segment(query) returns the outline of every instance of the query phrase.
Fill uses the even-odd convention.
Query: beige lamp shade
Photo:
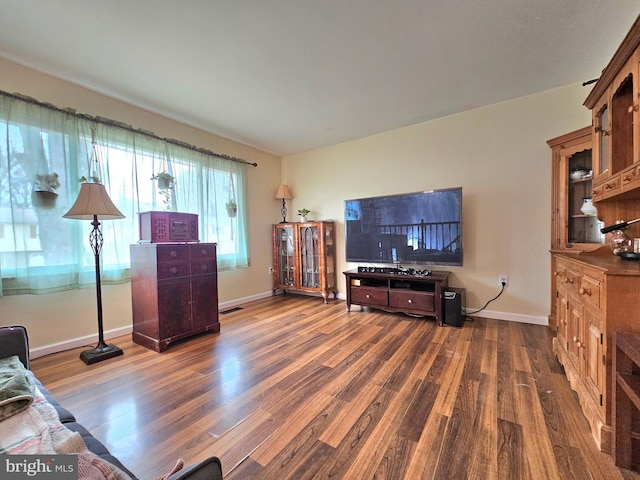
[[[280,199],[292,199],[293,197],[289,189],[288,185],[280,184],[277,189],[276,193],[273,198]]]
[[[62,216],[65,218],[87,220],[93,220],[94,215],[103,220],[126,218],[113,203],[107,193],[104,185],[97,183],[82,183],[78,197],[69,211]]]

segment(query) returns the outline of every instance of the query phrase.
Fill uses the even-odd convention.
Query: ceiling
[[[205,130],[282,156],[327,146],[569,84],[597,78],[640,12],[638,0],[445,0],[47,0],[0,0],[0,56],[112,97]]]

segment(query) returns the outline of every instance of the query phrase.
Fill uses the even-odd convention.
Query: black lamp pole
[[[101,286],[100,267],[100,254],[103,244],[103,237],[99,225],[98,216],[94,214],[92,224],[93,228],[89,236],[89,242],[95,258],[96,295],[97,301],[98,335],[98,344],[92,349],[86,350],[81,353],[80,358],[88,365],[117,356],[122,355],[124,351],[112,344],[106,344],[104,340],[102,308]]]
[[[287,211],[285,198],[282,198],[282,203],[281,212],[283,219],[280,223],[287,223],[286,219]]]

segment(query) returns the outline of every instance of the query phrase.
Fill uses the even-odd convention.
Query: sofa
[[[61,430],[79,443],[78,436],[69,432],[77,432],[86,446],[87,454],[92,459],[98,463],[117,467],[113,470],[119,474],[115,478],[129,478],[137,480],[136,476],[131,472],[115,457],[110,453],[106,447],[75,419],[72,413],[63,407],[59,403],[34,375],[30,370],[28,335],[26,328],[19,326],[5,326],[0,328],[0,361],[6,370],[8,364],[10,375],[4,374],[0,376],[0,390],[5,389],[5,395],[0,395],[0,406],[12,408],[27,413],[27,410],[41,404],[54,416],[58,415],[59,421],[65,428],[60,427],[55,418],[55,422]],[[185,467],[178,464],[173,472],[167,472],[165,480],[213,480],[222,479],[222,472],[220,460],[214,455],[202,461]],[[17,395],[12,399],[6,397],[13,395],[13,390],[7,393],[9,389],[14,389],[12,379],[7,380],[8,376],[13,376],[13,371],[17,371],[25,380],[24,382],[37,387],[36,396],[36,403],[31,399],[28,407],[17,400],[30,395]],[[21,417],[10,410],[0,417],[0,424],[7,422],[22,422]],[[13,453],[0,445],[0,453]],[[85,454],[81,456],[84,463]]]

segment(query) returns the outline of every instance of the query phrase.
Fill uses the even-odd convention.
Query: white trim
[[[81,337],[36,348],[30,350],[30,358],[33,359],[47,355],[85,346],[90,347],[98,341],[97,334]],[[132,332],[132,326],[128,326],[104,332],[104,336],[105,340],[125,335]]]
[[[250,296],[232,300],[227,302],[219,303],[218,308],[219,312],[222,312],[228,309],[236,306],[241,305],[254,301],[266,298],[273,296],[273,292],[269,291],[264,293]]]
[[[548,316],[538,316],[519,314],[507,312],[502,312],[483,310],[475,314],[470,314],[471,317],[476,316],[486,318],[501,320],[539,325],[548,326]],[[468,309],[473,312],[475,309]]]
[[[97,334],[88,336],[76,338],[71,340],[48,345],[30,350],[30,358],[35,359],[46,355],[85,346],[89,346],[93,343],[97,342]],[[483,310],[477,314],[473,314],[468,316],[479,316],[485,318],[548,326],[548,317],[518,314],[514,313]],[[237,299],[219,304],[219,311],[223,311],[233,307],[273,296],[273,291],[263,293]],[[128,326],[112,330],[106,331],[104,334],[105,340],[125,335],[132,332],[132,326]],[[345,294],[338,294],[337,298],[340,300],[346,300]],[[475,309],[469,308],[470,312]],[[304,292],[295,292],[298,293],[306,293]]]

